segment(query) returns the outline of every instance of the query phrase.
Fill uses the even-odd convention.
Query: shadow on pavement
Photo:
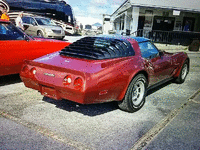
[[[70,112],[74,111],[77,112],[81,113],[88,116],[95,116],[99,115],[119,109],[117,105],[117,102],[111,102],[96,104],[87,104],[89,105],[78,104],[78,103],[66,100],[55,100],[44,96],[43,101],[56,105],[56,107],[67,111]]]
[[[43,101],[56,105],[56,107],[67,111],[70,112],[74,111],[77,112],[81,113],[85,115],[92,116],[100,115],[105,113],[113,111],[119,108],[116,101],[104,103],[94,104],[89,104],[85,105],[74,102],[67,100],[55,100],[47,97],[43,97]],[[147,96],[152,94],[153,93],[154,93],[160,89],[165,87],[174,82],[170,81],[152,89],[147,92]]]
[[[2,86],[10,84],[18,83],[22,82],[20,78],[19,74],[14,74],[14,75],[0,76],[0,86]]]
[[[145,96],[152,95],[150,94],[154,93],[159,90],[169,85],[174,83],[172,79],[171,81],[166,82],[158,86],[156,86],[156,87],[151,89],[147,91],[147,95]]]

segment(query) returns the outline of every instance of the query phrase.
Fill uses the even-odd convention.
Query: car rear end
[[[68,60],[59,56],[59,54],[56,56],[57,60],[53,64],[47,63],[45,63],[45,60],[41,60],[43,59],[49,59],[49,57],[43,57],[38,61],[27,61],[23,64],[20,76],[26,87],[28,87],[39,91],[42,95],[58,100],[62,99],[66,99],[74,101],[80,103],[91,103],[89,102],[85,102],[85,96],[86,90],[89,91],[89,88],[95,85],[95,83],[93,82],[88,82],[89,78],[88,79],[90,73],[84,72],[87,70],[83,68],[87,68],[88,64],[89,63],[77,60],[73,61],[69,58]],[[82,62],[82,69],[79,65],[75,65]],[[67,62],[68,61],[72,61],[71,63]],[[57,54],[56,52],[54,55]],[[86,84],[87,81],[87,86]]]
[[[122,43],[117,40],[98,38],[91,38],[87,37],[78,41],[73,43],[61,51],[50,54],[50,55],[41,57],[32,61],[25,61],[20,74],[21,78],[24,83],[26,87],[32,88],[39,91],[43,95],[57,100],[62,99],[66,99],[83,104],[87,104],[103,102],[115,100],[121,91],[125,89],[128,78],[129,73],[127,70],[123,75],[119,70],[123,71],[122,68],[125,69],[129,68],[121,66],[126,66],[132,62],[129,62],[134,54],[133,49],[129,49],[128,42],[121,46],[128,47],[126,51],[122,51],[126,48],[120,50],[113,46],[113,43],[118,44],[119,48]],[[112,51],[112,48],[117,50],[116,52]],[[120,86],[113,87],[113,85],[120,85]],[[110,48],[110,52],[109,53],[108,48]],[[130,57],[126,57],[129,55]],[[118,79],[120,76],[120,80]]]

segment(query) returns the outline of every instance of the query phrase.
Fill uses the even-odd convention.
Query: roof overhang
[[[182,11],[193,12],[200,13],[200,0],[184,1],[186,0],[144,0],[140,1],[132,0],[125,0],[124,3],[110,16],[114,16],[118,14],[118,13],[123,11],[133,6],[134,7],[142,7],[151,8],[166,9]]]

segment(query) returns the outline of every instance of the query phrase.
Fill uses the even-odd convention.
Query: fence
[[[192,32],[176,31],[168,31],[150,30],[146,30],[141,29],[131,34],[135,36],[150,38],[149,39],[156,43],[164,43],[169,44],[182,45],[186,46],[191,44],[194,39],[196,39],[200,40],[200,33],[196,32]]]

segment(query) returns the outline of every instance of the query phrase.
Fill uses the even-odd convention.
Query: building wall
[[[170,0],[166,1],[160,0],[148,0],[138,1],[132,0],[128,0],[122,4],[111,16],[113,20],[114,28],[112,29],[116,30],[118,34],[121,34],[122,32],[126,32],[126,30],[130,30],[132,34],[133,33],[139,29],[151,30],[174,31],[183,31],[185,25],[188,21],[192,23],[190,26],[190,30],[188,31],[200,32],[200,0],[196,0],[185,2],[184,0],[184,3],[179,0]],[[174,14],[174,9],[177,8],[176,10],[177,14]],[[141,21],[142,23],[142,29],[141,26]],[[181,11],[177,11],[177,9],[179,10]]]
[[[127,2],[135,6],[146,7],[163,8],[181,10],[189,11],[193,11],[200,12],[200,0],[194,0],[190,1],[182,0],[142,0],[138,1],[134,0],[130,0]]]
[[[133,7],[132,10],[132,17],[131,28],[132,26],[131,30],[130,28],[131,32],[133,32],[137,31],[138,27],[139,11],[140,10],[139,7]]]

